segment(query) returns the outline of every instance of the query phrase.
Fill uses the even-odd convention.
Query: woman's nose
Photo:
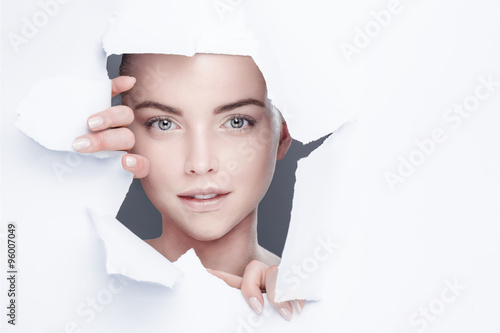
[[[188,174],[199,174],[199,175],[218,172],[219,162],[216,154],[217,146],[214,141],[206,135],[199,135],[193,135],[187,143],[187,157],[185,163],[185,172]]]

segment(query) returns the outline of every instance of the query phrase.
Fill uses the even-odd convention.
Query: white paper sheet
[[[498,3],[485,0],[465,4],[449,1],[389,1],[378,4],[361,0],[348,2],[238,1],[175,1],[158,4],[106,2],[30,2],[2,4],[2,29],[8,35],[2,46],[2,245],[6,239],[6,224],[15,222],[18,232],[19,266],[18,324],[14,327],[2,319],[1,326],[11,332],[159,332],[172,331],[245,332],[298,331],[339,332],[498,332],[500,257],[498,202],[500,198],[499,116],[500,90]],[[336,131],[318,150],[299,164],[291,224],[278,280],[283,299],[298,297],[321,300],[308,303],[302,312],[287,323],[271,308],[261,316],[254,315],[239,292],[207,273],[191,251],[174,264],[164,260],[166,279],[151,278],[155,273],[130,277],[169,285],[183,271],[172,289],[157,283],[135,281],[125,276],[138,267],[130,260],[108,275],[106,250],[88,215],[89,208],[100,216],[114,217],[133,177],[121,169],[120,155],[101,159],[66,151],[69,139],[81,135],[82,121],[94,107],[104,107],[110,93],[95,87],[66,100],[68,86],[60,78],[74,78],[73,82],[100,82],[106,86],[105,57],[101,42],[111,16],[115,26],[104,39],[107,53],[140,51],[190,54],[196,51],[252,54],[266,77],[271,97],[286,117],[293,137],[306,142]],[[15,126],[18,110],[25,110],[21,127],[51,151],[24,135]],[[142,9],[156,19],[129,25],[120,20],[143,15]],[[29,35],[29,22],[42,19],[45,11],[48,21]],[[140,31],[156,24],[163,28],[150,35]],[[66,104],[73,112],[57,123]],[[13,45],[14,33],[27,41]],[[37,103],[32,99],[42,92],[43,102]],[[358,121],[339,127],[355,115]],[[296,266],[309,276],[300,278]],[[6,279],[2,279],[2,291],[6,290]]]

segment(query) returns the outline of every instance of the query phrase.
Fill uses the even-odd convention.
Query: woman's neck
[[[259,246],[257,238],[257,210],[255,209],[236,226],[221,238],[210,241],[201,241],[193,238],[175,225],[164,219],[162,236],[156,239],[146,241],[159,252],[171,261],[175,261],[188,250],[193,248],[204,266],[211,269],[219,270],[236,275],[242,276],[245,268],[248,263],[253,260],[258,260],[270,265],[277,264],[279,258]]]

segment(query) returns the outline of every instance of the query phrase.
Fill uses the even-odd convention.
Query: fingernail
[[[299,301],[295,300],[293,302],[294,306],[296,309],[299,314],[302,310],[302,307]]]
[[[87,138],[81,138],[74,140],[72,144],[73,149],[77,150],[77,151],[85,149],[89,147],[90,147],[91,143],[89,139]]]
[[[127,156],[125,160],[126,165],[129,167],[135,167],[137,163],[137,162],[136,158],[135,158],[131,156]]]
[[[286,308],[282,308],[278,310],[280,311],[279,312],[282,317],[289,321],[290,321],[292,317],[292,313]]]
[[[102,125],[103,123],[103,118],[101,117],[93,117],[88,120],[88,124],[89,128],[94,129]]]
[[[262,305],[259,300],[255,297],[250,297],[249,300],[250,304],[253,309],[257,314],[261,314],[262,312]]]

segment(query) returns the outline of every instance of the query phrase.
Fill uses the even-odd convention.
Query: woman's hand
[[[92,133],[76,138],[73,143],[73,148],[78,151],[84,153],[89,153],[101,151],[129,151],[135,144],[135,137],[132,131],[127,128],[134,120],[133,110],[129,107],[124,105],[118,105],[92,115],[88,119],[87,124]],[[133,173],[135,178],[142,178],[148,175],[150,170],[150,164],[148,159],[142,156],[134,154],[125,154],[122,158],[122,164],[125,169]],[[121,76],[112,80],[112,97],[130,89],[134,86],[136,79],[128,76]]]
[[[254,260],[246,266],[243,277],[216,270],[209,270],[209,272],[225,281],[230,286],[236,288],[241,289],[243,295],[250,307],[258,314],[262,313],[264,302],[262,293],[265,291],[269,300],[273,307],[277,309],[281,316],[287,320],[291,320],[293,311],[292,303],[287,301],[279,303],[275,302],[275,290],[278,271],[277,266],[269,266],[257,260]],[[305,304],[305,300],[292,300],[297,311],[300,313]]]

